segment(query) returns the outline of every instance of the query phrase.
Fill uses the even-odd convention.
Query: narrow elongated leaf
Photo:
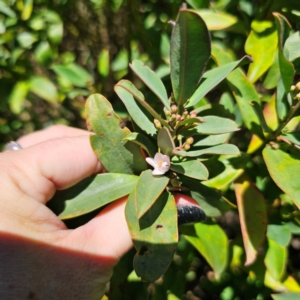
[[[215,116],[208,116],[204,117],[204,122],[200,124],[196,127],[197,132],[201,134],[219,134],[237,131],[239,130],[236,123],[233,121],[229,119]]]
[[[181,9],[172,32],[171,39],[171,53],[170,57],[171,63],[171,79],[174,97],[178,105],[182,107],[195,90],[205,70],[206,65],[210,57],[211,48],[210,41],[210,36],[206,25],[199,15],[193,11]]]
[[[169,103],[167,92],[165,87],[161,80],[156,74],[156,73],[146,66],[141,62],[137,60],[134,60],[130,66],[131,68],[140,79],[152,90],[155,95],[159,98],[166,108],[170,109],[170,101]]]
[[[281,280],[285,274],[287,262],[288,254],[287,247],[290,241],[291,237],[291,233],[288,227],[284,225],[279,225],[269,224],[267,232],[268,242],[268,247],[265,258],[265,262],[267,269],[272,277],[277,281]]]
[[[271,295],[274,300],[296,300],[299,295],[299,292],[286,292],[288,293],[277,294],[273,294]]]
[[[283,81],[281,77],[280,77],[277,83],[276,98],[276,109],[279,120],[284,120],[287,116],[291,107],[292,102],[292,98],[290,93],[286,93]]]
[[[32,92],[43,99],[49,102],[57,102],[58,100],[58,95],[56,87],[48,78],[44,77],[37,76],[33,76],[32,78],[31,76],[29,83],[30,87],[30,91]]]
[[[224,171],[223,171],[216,176],[211,178],[208,180],[203,182],[204,185],[209,187],[218,189],[219,190],[226,190],[231,183],[236,179],[243,173],[247,163],[248,163],[250,159],[248,155],[240,155],[242,156],[228,158],[227,156],[220,156],[219,161],[223,162],[222,163],[225,167]]]
[[[300,208],[300,178],[299,174],[300,162],[300,156],[299,152],[294,150],[292,147],[288,148],[289,153],[280,148],[276,149],[269,146],[266,146],[263,151],[263,157],[267,166],[270,175],[275,182],[293,201],[298,208]]]
[[[176,155],[184,157],[200,157],[198,156],[209,154],[209,155],[216,154],[238,155],[240,154],[240,152],[238,148],[235,145],[231,144],[223,144],[219,145],[200,150],[192,151],[188,151],[173,150],[173,154]]]
[[[174,142],[168,129],[164,127],[165,128],[163,128],[159,130],[157,138],[158,146],[161,149],[162,153],[163,153],[170,156],[172,153],[175,146]]]
[[[206,180],[208,177],[208,171],[206,167],[200,162],[196,160],[193,160],[189,161],[185,161],[178,163],[171,163],[170,169],[176,172],[184,175],[188,177],[194,178],[200,180]]]
[[[92,76],[84,69],[78,65],[74,64],[70,64],[68,65],[54,65],[53,68],[54,72],[58,75],[66,79],[72,83],[74,85],[80,87],[86,87],[88,82],[92,82],[93,80]]]
[[[275,27],[276,26],[272,26],[272,22],[260,21],[255,20],[251,23],[255,23],[255,26],[259,27],[259,33],[255,30],[256,28],[252,26],[252,29],[248,37],[245,45],[245,49],[246,53],[253,57],[253,63],[249,67],[248,71],[247,76],[251,83],[255,82],[269,69],[273,62],[274,57],[278,42],[277,33]]]
[[[197,12],[205,22],[207,26],[210,31],[219,30],[225,30],[238,22],[238,18],[237,17],[222,11],[214,11],[210,9],[200,9],[202,10],[197,10]]]
[[[274,55],[273,62],[266,75],[263,82],[264,87],[268,89],[272,89],[276,87],[277,84],[280,77],[279,65],[278,58],[278,48],[277,48]]]
[[[213,146],[224,143],[228,138],[229,137],[229,133],[224,133],[226,134],[220,134],[204,136],[202,139],[200,139],[193,143],[194,148],[195,147],[208,146]]]
[[[118,87],[120,87],[129,92],[152,116],[160,121],[164,126],[169,127],[168,123],[146,102],[144,97],[142,93],[129,81],[125,80],[120,80],[115,87],[115,89]]]
[[[299,47],[300,41],[300,31],[298,31],[296,32],[287,38],[284,45],[284,55],[289,61],[293,61],[300,57],[300,51]]]
[[[293,82],[294,72],[295,72],[294,67],[292,63],[286,59],[283,53],[283,47],[285,40],[286,40],[291,29],[291,27],[285,17],[278,13],[273,13],[275,19],[275,23],[277,28],[278,38],[278,61],[279,65],[280,77],[277,87],[277,97],[276,99],[277,113],[280,120],[284,120],[287,115],[291,105],[291,100],[290,89]]]
[[[269,224],[268,227],[267,234],[268,238],[272,240],[282,247],[286,247],[289,245],[291,238],[291,232],[288,226],[282,225]]]
[[[142,172],[135,188],[134,196],[134,200],[136,209],[136,213],[139,220],[150,208],[151,208],[160,195],[165,189],[169,181],[169,178],[165,176],[153,176],[151,170],[147,170]]]
[[[278,281],[284,277],[285,273],[288,255],[286,246],[285,248],[279,245],[271,239],[268,238],[268,249],[266,253],[265,259],[264,261],[267,269],[270,273],[270,274],[274,279]]]
[[[186,107],[190,107],[197,104],[203,97],[223,80],[235,69],[247,63],[252,62],[252,58],[248,56],[244,56],[243,58],[238,61],[228,63],[215,68],[204,73],[200,84],[189,100],[186,106]]]
[[[182,181],[182,185],[190,191],[189,194],[200,206],[204,211],[207,216],[211,217],[215,217],[220,216],[230,209],[232,208],[228,203],[225,198],[222,197],[221,193],[215,190],[200,184],[198,180],[192,179],[184,176],[180,177],[180,181]]]
[[[15,114],[19,114],[22,110],[25,99],[29,90],[29,83],[26,81],[21,81],[17,83],[14,86],[9,98],[9,102],[10,110]]]
[[[130,92],[129,92],[120,85],[118,85],[120,84],[116,85],[114,89],[115,91],[126,107],[127,110],[134,122],[144,131],[148,134],[151,135],[155,135],[157,131],[153,123],[148,118],[137,104],[134,98]],[[142,93],[140,97],[143,97]]]
[[[270,133],[271,131],[266,122],[261,105],[256,102],[252,102],[252,106],[253,105],[256,112],[258,116],[259,117],[263,132],[266,133]]]
[[[263,196],[259,190],[253,185],[244,173],[234,184],[235,194],[236,196],[242,233],[245,251],[246,251],[246,260],[245,265],[249,265],[253,263],[256,259],[257,254],[258,250],[265,238],[267,229],[267,210],[265,200]]]
[[[194,230],[188,229],[183,229],[181,230],[185,237],[203,256],[207,261],[214,271],[217,280],[219,279],[222,273],[225,269],[228,263],[228,239],[225,233],[219,225],[215,223],[208,221],[204,223],[198,223],[194,225]]]
[[[297,132],[287,133],[281,136],[283,137],[293,143],[293,144],[300,145],[300,131],[295,131]]]
[[[126,174],[139,173],[147,168],[147,165],[140,151],[139,146],[123,139],[131,132],[127,127],[121,129],[120,126],[121,119],[117,116],[108,100],[100,94],[94,94],[89,97],[86,104],[87,126],[89,130],[93,130],[96,134],[90,137],[92,147],[96,155],[107,171],[114,173],[124,173]]]
[[[134,190],[138,177],[133,175],[110,173],[103,173],[93,177],[87,178],[74,186],[62,191],[59,191],[47,204],[58,216],[59,218],[63,220],[83,215],[99,208],[111,202],[129,194]]]
[[[238,131],[239,129],[237,125],[233,120],[216,116],[205,116],[200,124],[195,127],[185,130],[182,131],[185,136],[202,135],[208,135],[221,134],[231,132]]]
[[[135,143],[145,150],[146,150],[148,154],[152,157],[158,152],[157,149],[149,139],[145,136],[140,133],[133,132],[133,133],[128,134],[124,139]]]
[[[155,203],[139,222],[136,212],[134,197],[134,193],[131,193],[126,204],[125,214],[129,230],[135,247],[137,251],[134,260],[134,267],[136,274],[144,280],[150,282],[152,282],[159,278],[166,270],[172,261],[176,248],[178,240],[177,215],[177,209],[175,200],[172,194],[165,192],[164,191]],[[139,199],[139,201],[143,201],[143,199]]]
[[[257,115],[254,108],[250,103],[254,101],[260,103],[260,100],[256,91],[253,85],[249,81],[244,74],[240,69],[236,69],[228,75],[226,79],[233,94],[240,110],[245,126],[253,133],[263,138],[263,133],[261,129],[259,117]],[[213,57],[218,65],[222,65],[227,63],[231,61],[230,56],[223,51],[217,48],[218,47],[213,47]]]

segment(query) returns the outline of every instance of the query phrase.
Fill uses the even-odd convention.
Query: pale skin
[[[94,218],[86,224],[76,229],[68,229],[60,219],[49,209],[44,205],[49,201],[56,191],[70,187],[86,177],[102,172],[103,167],[94,154],[89,143],[89,133],[83,130],[62,126],[54,126],[47,129],[22,137],[18,141],[24,149],[16,151],[7,151],[0,154],[0,287],[0,299],[43,299],[61,299],[100,300],[105,290],[105,285],[110,279],[114,265],[132,247],[132,243],[125,219],[124,212],[126,198],[120,199],[108,206]],[[191,198],[178,194],[174,196],[179,205],[196,204]]]

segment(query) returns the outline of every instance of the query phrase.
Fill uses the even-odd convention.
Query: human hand
[[[72,230],[68,229],[62,221],[49,209],[45,205],[52,197],[57,190],[68,188],[83,179],[94,174],[101,172],[103,168],[92,151],[89,141],[89,133],[83,130],[60,126],[53,126],[48,129],[25,136],[18,141],[24,149],[17,151],[4,152],[0,154],[0,188],[1,192],[0,201],[0,299],[100,299],[111,276],[113,267],[122,255],[126,253],[133,245],[128,231],[124,214],[125,198],[116,201],[104,209],[93,219],[83,226]],[[194,203],[191,198],[177,194],[175,197],[178,204],[183,205]]]

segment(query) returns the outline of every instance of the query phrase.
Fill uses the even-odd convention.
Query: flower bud
[[[184,150],[186,150],[186,151],[190,149],[191,145],[190,147],[190,144],[185,143],[183,146]]]
[[[194,138],[192,137],[190,137],[186,139],[186,144],[190,144],[189,145],[193,144],[194,140]]]
[[[155,119],[154,120],[154,124],[156,128],[157,129],[161,129],[162,127],[162,126],[159,120]]]
[[[173,113],[177,113],[178,109],[177,105],[173,104],[171,107],[171,112]]]
[[[190,115],[191,117],[192,118],[193,118],[197,117],[197,114],[194,110],[193,113],[192,111]]]
[[[164,107],[164,112],[166,116],[170,116],[171,114],[170,110],[169,110],[165,108]]]

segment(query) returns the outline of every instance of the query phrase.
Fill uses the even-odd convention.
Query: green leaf
[[[268,238],[272,240],[282,247],[285,247],[289,245],[291,238],[291,233],[290,229],[286,226],[282,225],[269,224],[268,227],[267,234]]]
[[[33,7],[33,0],[26,0],[24,1],[23,2],[23,8],[21,14],[21,19],[24,21],[28,20],[30,17],[32,13]]]
[[[95,176],[87,178],[75,185],[65,190],[58,192],[47,204],[58,216],[62,220],[68,219],[83,215],[99,208],[111,202],[129,194],[134,190],[138,177],[133,175],[110,173],[104,173]]]
[[[298,145],[300,144],[300,131],[295,131],[297,132],[285,133],[281,136],[286,139],[292,143]]]
[[[231,144],[222,144],[220,145],[219,145],[207,148],[201,150],[191,151],[186,152],[188,151],[173,150],[173,154],[176,155],[184,157],[200,157],[198,156],[209,154],[209,155],[216,154],[238,155],[240,154],[240,152],[238,148],[235,145]]]
[[[223,273],[228,263],[228,256],[229,252],[228,245],[228,239],[225,233],[219,225],[215,223],[208,221],[204,223],[198,223],[194,225],[194,230],[184,228],[181,230],[185,237],[199,252],[207,261],[212,268],[215,274],[216,279],[220,279],[221,274]]]
[[[133,132],[133,133],[128,134],[124,139],[135,143],[141,147],[143,149],[147,151],[148,155],[151,155],[149,156],[154,157],[157,152],[157,149],[153,144],[148,138],[147,136],[143,135],[140,133]]]
[[[271,295],[274,300],[296,300],[299,296],[299,292],[286,292],[288,293],[277,294],[273,294]]]
[[[179,107],[182,107],[195,90],[205,70],[206,65],[210,57],[211,48],[210,41],[210,36],[207,28],[204,22],[198,14],[192,11],[181,9],[171,35],[171,53],[170,57],[171,63],[171,79],[174,97]]]
[[[195,11],[201,16],[202,20],[203,19],[207,26],[210,31],[219,30],[224,30],[232,26],[238,22],[238,18],[237,17],[222,11],[215,11],[208,9],[203,9]]]
[[[184,175],[188,177],[194,178],[200,180],[206,180],[208,177],[208,171],[206,167],[199,161],[195,160],[191,160],[187,161],[184,161],[177,163],[172,162],[170,168],[171,170]]]
[[[16,15],[14,11],[3,1],[1,1],[0,4],[0,12],[6,15],[11,18],[16,18]]]
[[[222,156],[217,160],[219,161],[224,165],[225,169],[220,173],[216,176],[202,183],[206,186],[220,190],[224,190],[228,188],[228,186],[244,172],[246,166],[249,161],[250,160],[248,155],[244,154],[240,155],[242,156],[228,158],[227,156]],[[213,166],[212,165],[209,169],[213,168]]]
[[[248,56],[244,56],[243,58],[238,61],[228,63],[215,68],[204,73],[201,81],[199,86],[193,94],[189,100],[186,106],[186,107],[190,107],[195,105],[210,91],[223,80],[235,69],[247,63],[252,62],[252,58]]]
[[[20,81],[14,86],[9,98],[9,103],[10,109],[14,114],[18,114],[22,111],[23,107],[23,104],[29,90],[29,83],[26,81]]]
[[[130,195],[126,204],[125,214],[129,230],[133,240],[137,253],[134,259],[134,267],[136,274],[144,280],[144,281],[153,282],[159,278],[166,270],[172,261],[176,248],[178,240],[177,215],[177,209],[174,197],[171,193],[163,192],[161,195],[150,209],[143,217],[141,220],[138,220],[136,213],[134,192],[130,194]],[[138,200],[143,202],[143,198]]]
[[[54,72],[58,75],[68,80],[74,85],[80,87],[86,87],[88,83],[93,81],[93,79],[91,75],[84,69],[78,65],[71,63],[72,64],[64,65],[54,65],[53,68]]]
[[[288,36],[291,29],[291,27],[285,17],[278,13],[273,13],[275,19],[275,23],[277,28],[278,38],[278,61],[280,76],[279,81],[277,85],[277,94],[276,103],[277,113],[280,120],[284,120],[287,116],[290,109],[291,104],[291,100],[290,89],[293,82],[294,74],[295,72],[293,64],[286,59],[283,53],[283,47],[284,43]]]
[[[196,129],[198,134],[219,134],[237,131],[239,130],[236,123],[232,120],[215,116],[206,116],[202,119],[205,121],[195,127],[195,131]]]
[[[159,98],[166,108],[170,109],[170,104],[167,93],[166,89],[160,78],[156,75],[156,73],[146,66],[141,62],[137,60],[134,60],[130,66],[131,68],[135,73],[145,84],[145,85],[149,87],[155,95]]]
[[[288,148],[288,152],[284,151],[280,148],[276,149],[269,146],[266,146],[263,151],[263,157],[264,159],[271,177],[277,185],[279,187],[290,197],[298,208],[300,208],[300,179],[299,175],[300,161],[300,156],[299,152],[293,149],[292,147]]]
[[[267,73],[263,82],[264,87],[268,89],[272,89],[276,87],[279,79],[280,77],[279,65],[278,58],[278,47],[277,49],[274,56],[272,65],[271,66]]]
[[[281,77],[280,77],[277,83],[276,98],[276,110],[278,118],[282,121],[283,120],[287,117],[291,107],[292,101],[291,93],[286,93],[283,81]]]
[[[168,123],[146,102],[144,97],[142,93],[129,81],[125,80],[121,80],[116,84],[115,89],[118,87],[120,87],[129,92],[145,109],[155,118],[161,122],[164,126],[169,127]]]
[[[36,76],[32,76],[29,81],[29,87],[31,92],[32,92],[46,101],[54,103],[58,101],[58,95],[56,86],[49,79],[45,77]]]
[[[234,188],[239,212],[240,224],[243,238],[244,246],[246,253],[246,260],[245,265],[249,265],[253,263],[256,259],[258,251],[265,238],[267,229],[267,209],[265,200],[263,196],[259,190],[253,185],[244,173],[234,184]]]
[[[175,145],[171,135],[168,129],[164,127],[158,131],[157,140],[158,146],[162,153],[170,156],[172,153],[175,147]]]
[[[98,62],[97,66],[99,74],[104,78],[105,78],[109,75],[110,69],[110,63],[109,50],[107,49],[102,49],[98,57]]]
[[[268,239],[268,247],[264,261],[267,269],[270,273],[270,274],[274,279],[278,281],[282,279],[285,274],[287,262],[288,255],[286,247],[283,247],[278,244],[271,239]]]
[[[115,173],[121,173],[130,174],[135,173],[139,174],[143,170],[147,169],[147,165],[139,149],[138,145],[124,140],[130,132],[128,128],[120,128],[121,119],[117,116],[108,100],[100,94],[94,94],[89,97],[86,104],[87,126],[89,130],[93,130],[96,134],[90,137],[92,147],[96,155],[108,172]]]
[[[288,60],[292,62],[293,61],[300,57],[300,52],[299,48],[300,40],[300,31],[298,31],[293,34],[289,36],[285,42],[284,47],[284,55]]]
[[[252,29],[247,39],[245,46],[245,52],[253,57],[253,63],[249,67],[248,71],[247,76],[251,83],[255,82],[269,69],[273,62],[274,57],[278,42],[277,33],[274,26],[272,26],[272,22],[268,22],[271,24],[263,27],[263,31],[261,28],[266,21],[260,21],[254,20],[252,23],[253,25],[254,21],[261,31],[257,32],[252,25]]]
[[[125,85],[129,85],[131,83],[127,82],[123,82],[126,80],[122,80],[116,85],[115,86],[115,91],[126,107],[127,110],[134,122],[144,131],[148,134],[153,136],[154,135],[155,135],[157,131],[154,125],[144,113],[140,107],[137,104],[134,98],[130,92],[126,89],[124,87]],[[143,98],[143,96],[140,92],[140,98]]]
[[[251,84],[244,74],[240,69],[236,69],[228,75],[226,79],[239,107],[244,123],[249,130],[253,133],[263,138],[263,133],[261,129],[259,117],[257,115],[254,108],[250,103],[254,101],[260,103],[260,100],[254,86]],[[213,47],[213,57],[218,65],[222,65],[232,61],[229,55],[216,47]]]
[[[260,120],[261,126],[264,133],[271,133],[271,131],[266,122],[261,105],[256,102],[252,102],[251,104],[252,104]]]
[[[136,210],[136,214],[139,220],[152,206],[159,197],[166,187],[169,182],[169,178],[165,176],[153,176],[151,170],[147,170],[142,172],[139,178],[134,191],[134,199]]]
[[[291,238],[291,233],[289,228],[285,225],[281,225],[269,224],[267,232],[268,242],[268,247],[265,258],[265,262],[267,269],[270,273],[270,274],[275,280],[280,281],[285,274],[288,256],[287,247],[289,245]]]
[[[35,34],[28,32],[24,32],[26,31],[19,33],[16,38],[19,43],[21,47],[26,48],[31,48],[31,47],[37,40],[37,36]]]
[[[220,216],[230,209],[232,208],[226,201],[219,192],[215,190],[205,186],[197,180],[189,178],[184,176],[185,177],[180,177],[180,182],[181,180],[183,186],[190,190],[189,194],[199,205],[204,211],[207,216],[212,217],[216,217]]]
[[[224,143],[228,138],[229,137],[229,133],[224,133],[226,134],[220,134],[204,136],[200,139],[196,141],[193,143],[193,147],[194,147],[213,146]]]

